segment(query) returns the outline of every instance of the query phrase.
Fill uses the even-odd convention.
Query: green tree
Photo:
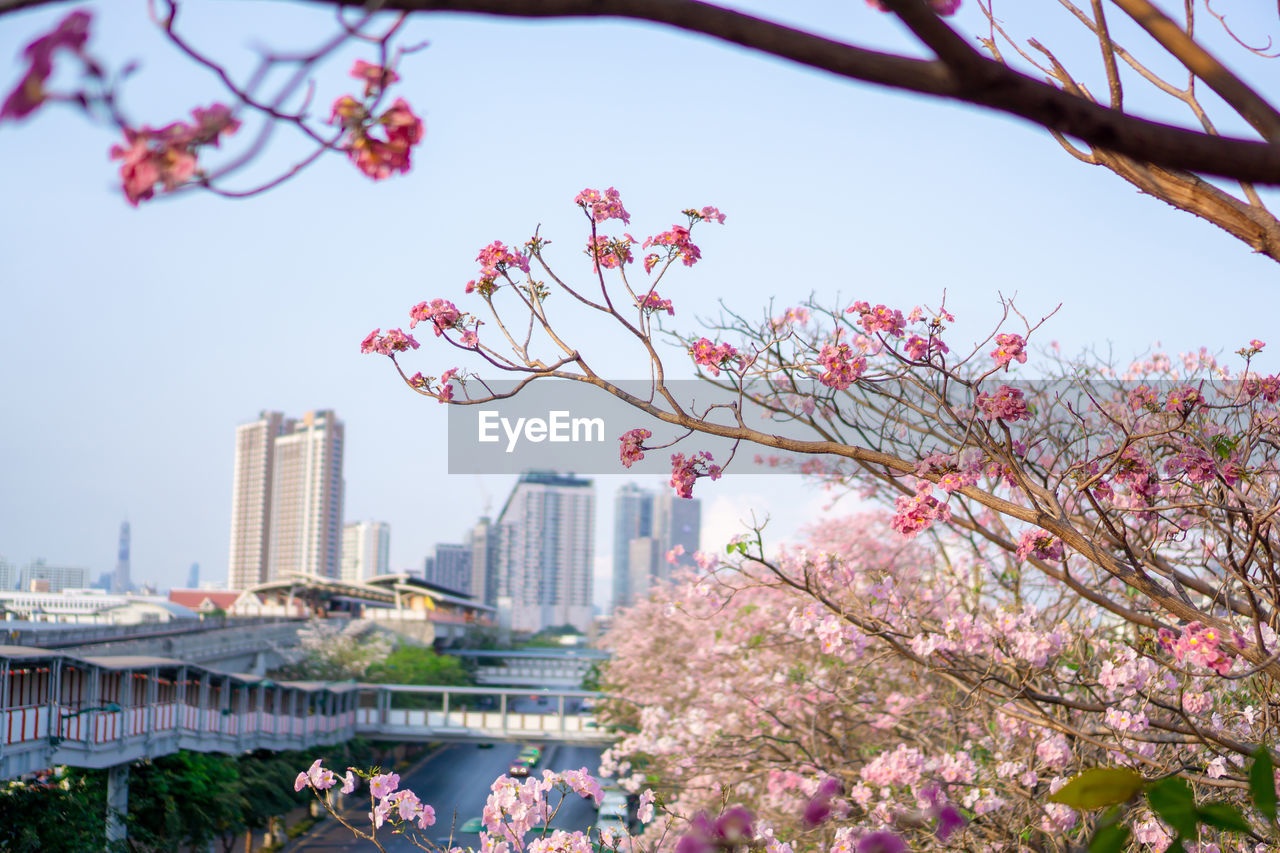
[[[12,782],[0,790],[0,850],[16,853],[39,853],[46,851],[102,850],[105,844],[105,782],[98,779],[102,771],[87,774],[72,772],[56,784],[25,782]]]

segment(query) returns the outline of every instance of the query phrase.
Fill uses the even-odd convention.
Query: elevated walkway
[[[82,657],[61,651],[18,646],[0,646],[0,780],[58,765],[94,768],[112,767],[181,750],[233,753],[256,749],[301,750],[363,736],[371,739],[496,741],[529,739],[606,744],[614,738],[597,726],[587,707],[602,695],[580,690],[537,690],[481,687],[467,688],[308,682],[273,682],[259,677],[225,672],[170,658],[130,656]]]

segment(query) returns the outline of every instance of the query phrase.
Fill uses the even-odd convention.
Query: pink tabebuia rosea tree
[[[828,653],[888,656],[906,677],[950,695],[946,723],[917,724],[917,731],[955,729],[945,757],[904,741],[915,770],[863,776],[855,826],[870,833],[900,830],[894,792],[932,802],[936,821],[943,804],[959,802],[982,844],[1012,844],[976,818],[1016,802],[1031,811],[1013,817],[1020,829],[1069,844],[1117,824],[1083,819],[1069,808],[1098,801],[1072,787],[1056,792],[1068,768],[1112,766],[1127,794],[1173,773],[1178,779],[1148,792],[1151,809],[1177,823],[1162,796],[1198,807],[1188,782],[1208,792],[1251,790],[1247,772],[1269,759],[1280,708],[1280,578],[1273,520],[1280,505],[1280,378],[1253,373],[1249,364],[1266,344],[1255,339],[1240,348],[1238,374],[1204,350],[1174,359],[1158,354],[1123,368],[1032,350],[1040,329],[1005,302],[1004,322],[983,342],[963,347],[948,332],[955,318],[943,307],[807,303],[752,324],[738,314],[705,333],[673,334],[682,344],[674,356],[655,339],[679,303],[668,277],[702,258],[694,233],[726,219],[714,206],[684,210],[685,222],[643,240],[614,231],[632,218],[615,190],[587,190],[574,199],[587,219],[588,290],[553,269],[541,235],[517,249],[496,242],[479,253],[480,277],[460,287],[477,305],[471,312],[442,297],[412,307],[411,321],[431,323],[435,338],[462,356],[517,377],[517,388],[550,377],[592,385],[629,403],[670,433],[637,426],[620,436],[620,464],[630,466],[656,448],[706,435],[760,448],[757,464],[790,467],[893,509],[877,526],[880,536],[931,555],[890,559],[867,581],[835,550],[776,558],[740,543],[729,584],[775,586],[798,598],[791,630]],[[557,325],[554,297],[565,295],[615,324],[648,364],[650,392],[640,397],[599,375],[568,329]],[[389,356],[410,388],[441,401],[466,406],[495,400],[485,379],[456,366],[437,377],[406,373],[399,357],[418,345],[409,333],[397,329],[368,336],[361,349]],[[717,479],[726,463],[695,447],[672,455],[671,486],[687,498],[700,478]],[[672,393],[668,378],[692,368],[730,399],[691,410]],[[1276,840],[1263,803],[1250,824],[1231,816],[1210,825],[1258,845]],[[804,430],[784,435],[745,417],[748,404]],[[1133,829],[1134,843],[1175,836],[1141,815]],[[963,791],[953,789],[970,770],[937,774],[961,749],[974,766]],[[1015,731],[1022,742],[981,741],[987,723]],[[811,786],[836,773],[835,762],[807,761]],[[863,696],[881,716],[892,703],[872,690]],[[937,712],[906,691],[897,691],[908,706]],[[866,759],[871,768],[893,761],[891,751]],[[1195,840],[1185,824],[1171,828],[1181,842]],[[614,682],[625,695],[629,675]],[[664,306],[652,305],[661,285]]]
[[[212,71],[224,94],[208,109],[193,107],[194,122],[175,121],[157,128],[132,120],[121,110],[120,85],[136,69],[129,64],[118,74],[93,53],[91,12],[78,8],[50,31],[35,36],[22,54],[23,69],[0,105],[0,123],[22,120],[51,101],[70,104],[114,126],[125,139],[111,150],[121,164],[122,190],[132,204],[174,191],[201,188],[232,197],[255,195],[297,175],[327,152],[342,152],[366,175],[376,180],[409,170],[412,150],[423,140],[423,124],[402,97],[387,103],[386,90],[399,79],[402,55],[417,49],[395,47],[403,24],[414,13],[449,11],[515,17],[616,17],[647,21],[739,45],[837,76],[1011,114],[1045,128],[1074,159],[1108,169],[1143,192],[1216,225],[1256,251],[1280,260],[1280,225],[1254,183],[1280,183],[1280,111],[1247,79],[1217,58],[1226,49],[1244,64],[1273,59],[1266,22],[1204,0],[1188,0],[1170,14],[1150,0],[1025,2],[996,10],[987,0],[867,0],[869,9],[896,16],[922,49],[895,54],[801,30],[783,22],[694,0],[429,0],[388,0],[348,14],[349,0],[307,0],[303,5],[337,10],[333,36],[313,48],[263,49],[256,67],[242,74],[191,38],[180,24],[190,0],[160,0],[131,8],[149,11],[157,27],[180,57]],[[358,60],[350,73],[365,84],[363,94],[338,94],[327,114],[313,110],[313,77],[320,66],[352,43],[371,49],[374,61]],[[305,153],[276,168],[276,177],[236,188],[227,181],[265,153],[274,127],[286,128],[305,143]],[[1152,121],[1128,111],[1136,90],[1151,115],[1151,99],[1173,107],[1188,126]],[[1037,26],[1024,20],[1048,9],[1078,23],[1029,39],[1017,33]],[[61,64],[83,69],[82,83],[68,91],[49,88]],[[209,166],[205,154],[247,122],[251,132],[236,134],[236,149]],[[1,16],[56,1],[0,2]],[[1101,58],[1097,69],[1082,64],[1084,55]],[[1234,29],[1227,16],[1249,21],[1243,30]]]

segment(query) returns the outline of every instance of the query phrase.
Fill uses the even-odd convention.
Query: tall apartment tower
[[[613,556],[613,609],[625,607],[645,598],[654,583],[668,580],[675,566],[694,566],[693,555],[700,547],[700,529],[701,509],[699,500],[679,498],[669,491],[656,493],[628,483],[618,491],[615,501]],[[666,556],[678,546],[683,546],[683,552],[675,558],[674,566]]]
[[[652,491],[644,489],[632,482],[621,487],[616,494],[614,504],[614,523],[612,557],[612,605],[615,610],[632,602],[630,562],[630,544],[634,539],[653,536],[653,519],[654,495]]]
[[[228,584],[230,589],[241,590],[265,581],[268,555],[275,441],[283,429],[284,418],[281,412],[263,411],[257,421],[237,426],[233,486]]]
[[[693,555],[701,546],[701,500],[696,498],[687,499],[678,497],[670,490],[663,490],[654,497],[653,535],[660,540],[663,553],[662,563],[668,565],[664,555],[678,546],[683,546],[683,554],[676,559],[676,566],[691,567],[695,565]]]
[[[496,600],[500,624],[520,632],[537,632],[546,628],[568,624],[586,633],[593,619],[592,583],[595,495],[592,480],[542,471],[522,474],[494,524],[498,538],[495,558]]]
[[[128,520],[122,522],[120,530],[118,546],[118,560],[112,578],[112,593],[124,593],[133,590],[130,577],[130,544],[131,534]]]
[[[465,595],[471,595],[473,548],[471,544],[452,544],[442,543],[436,545],[435,555],[425,558],[423,580]]]
[[[477,602],[492,607],[496,606],[497,591],[497,561],[498,531],[486,514],[477,523],[469,532],[468,543],[471,549],[471,570],[470,593]]]
[[[300,420],[286,419],[279,412],[263,412],[257,421],[238,427],[237,437],[228,582],[233,589],[242,589],[295,572],[338,578],[342,534],[344,426],[332,410],[307,412]]]
[[[341,580],[351,582],[361,582],[375,576],[389,574],[389,547],[390,527],[386,522],[356,522],[344,525],[342,535],[341,562]]]

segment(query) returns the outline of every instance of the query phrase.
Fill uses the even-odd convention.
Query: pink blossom
[[[1274,404],[1280,401],[1280,377],[1274,374],[1264,377],[1250,376],[1245,382],[1245,391],[1252,398],[1262,397],[1268,403]]]
[[[836,390],[845,390],[863,374],[867,365],[866,357],[856,356],[847,343],[838,342],[824,345],[818,356],[818,363],[827,370],[819,376],[819,382]]]
[[[637,819],[642,823],[648,823],[653,820],[654,812],[655,795],[652,789],[646,788],[644,792],[640,795],[637,811]]]
[[[1070,759],[1071,754],[1069,745],[1064,735],[1058,734],[1040,741],[1036,748],[1036,756],[1048,767],[1057,769],[1066,766]]]
[[[343,127],[346,132],[338,146],[365,175],[374,180],[382,180],[396,173],[405,174],[411,169],[411,149],[422,141],[425,127],[404,99],[398,97],[383,114],[375,118],[368,114],[363,104],[347,94],[335,100],[332,106],[329,123]],[[382,138],[371,134],[380,128],[383,134]]]
[[[696,212],[702,220],[713,221],[719,224],[724,224],[726,216],[714,206],[705,206]]]
[[[492,278],[513,267],[519,269],[527,274],[530,269],[528,256],[508,249],[501,241],[494,241],[480,251],[476,259],[481,265],[482,276],[486,278]]]
[[[700,249],[690,241],[690,232],[688,228],[680,225],[673,225],[671,230],[647,238],[642,244],[642,248],[653,246],[667,247],[667,258],[679,258],[685,266],[693,266],[701,257]],[[650,271],[659,259],[659,255],[651,254],[645,258],[646,271]]]
[[[643,296],[637,299],[637,306],[640,310],[651,313],[654,313],[665,310],[669,316],[674,316],[674,310],[672,301],[668,299],[662,299],[656,291],[650,291]]]
[[[1204,404],[1204,398],[1196,389],[1189,386],[1181,386],[1168,392],[1164,407],[1167,412],[1186,414],[1193,410],[1196,406]]]
[[[350,794],[356,789],[357,781],[355,774],[349,769],[343,778],[343,783],[341,789],[341,793],[345,795]]]
[[[1186,692],[1182,698],[1182,707],[1188,714],[1200,716],[1213,708],[1213,699],[1208,693],[1200,692]]]
[[[986,420],[997,420],[1013,422],[1029,418],[1027,406],[1024,400],[1022,391],[1006,385],[1001,385],[994,394],[979,393],[976,400],[976,406],[982,418]]]
[[[1121,732],[1140,732],[1148,728],[1148,720],[1145,714],[1141,712],[1134,712],[1114,707],[1108,707],[1104,718],[1107,725]]]
[[[996,339],[997,348],[990,353],[991,357],[996,361],[997,365],[1007,370],[1012,361],[1023,363],[1027,362],[1026,342],[1022,336],[1014,334],[997,334]]]
[[[949,347],[938,337],[932,335],[927,339],[917,335],[913,335],[908,338],[904,347],[904,351],[908,358],[914,361],[925,361],[934,353],[944,353],[949,352]]]
[[[672,472],[670,484],[681,498],[692,498],[692,490],[697,478],[708,477],[712,480],[718,480],[722,474],[722,468],[714,463],[712,455],[706,451],[698,451],[687,458],[681,453],[672,454]]]
[[[858,322],[868,334],[882,332],[899,337],[903,334],[905,327],[905,320],[900,310],[889,308],[882,304],[872,308],[867,302],[857,302],[850,308],[845,313],[860,313]]]
[[[384,335],[379,335],[380,329],[375,329],[362,341],[361,352],[365,354],[375,353],[390,356],[394,353],[418,348],[420,344],[411,336],[398,329],[391,329]]]
[[[1019,559],[1024,561],[1032,557],[1043,560],[1058,561],[1062,560],[1064,555],[1063,543],[1056,537],[1039,530],[1026,530],[1022,535],[1016,552]]]
[[[30,65],[22,79],[0,107],[0,123],[6,118],[21,119],[35,111],[47,99],[44,84],[53,71],[53,55],[56,50],[65,49],[80,55],[89,36],[89,28],[92,18],[90,11],[77,10],[64,17],[54,29],[30,42],[24,49],[24,54]]]
[[[370,790],[371,794],[374,798],[381,799],[387,797],[398,788],[400,780],[400,776],[395,773],[374,775],[370,780]]]
[[[1181,634],[1176,634],[1166,629],[1160,629],[1158,637],[1162,645],[1171,648],[1175,658],[1180,663],[1184,661],[1210,668],[1222,675],[1226,675],[1232,667],[1234,660],[1218,650],[1223,638],[1216,629],[1204,625],[1198,621],[1193,621],[1182,628]]]
[[[931,495],[933,485],[927,481],[921,481],[917,486],[915,495],[911,496],[903,495],[898,497],[895,504],[896,511],[890,522],[893,529],[909,539],[932,526],[935,521],[949,522],[951,516],[949,507]]]
[[[635,428],[624,433],[619,439],[621,443],[620,458],[623,466],[629,468],[634,462],[643,460],[644,456],[643,442],[653,435],[649,430],[642,428]]]
[[[712,376],[719,376],[721,368],[726,366],[726,363],[736,359],[741,363],[741,358],[736,350],[732,345],[725,343],[716,344],[704,337],[694,342],[689,352],[695,363],[705,367]]]
[[[399,76],[395,71],[357,59],[350,72],[351,77],[365,81],[365,89],[364,94],[366,98],[371,96],[399,80]]]
[[[899,835],[887,831],[878,831],[867,834],[860,839],[857,846],[857,853],[908,853],[909,848]]]
[[[585,189],[576,196],[574,202],[585,210],[594,222],[600,223],[610,219],[619,219],[625,224],[629,224],[630,216],[621,203],[618,191],[614,188],[610,187],[602,193],[593,189]]]
[[[684,555],[685,551],[683,544],[678,544],[666,552],[665,558],[668,563],[673,564],[678,563],[680,557]]]
[[[425,301],[419,303],[410,309],[410,328],[414,329],[419,322],[431,321],[436,336],[440,336],[444,330],[456,328],[461,321],[464,315],[451,301],[442,299],[434,299],[429,302]]]

